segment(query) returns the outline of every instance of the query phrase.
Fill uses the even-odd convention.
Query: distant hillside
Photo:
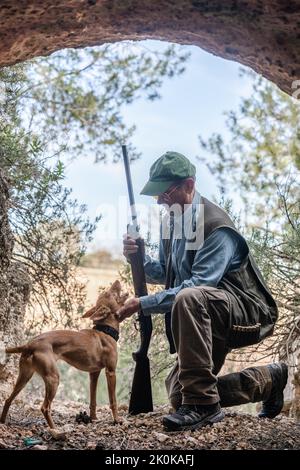
[[[80,280],[86,284],[87,294],[87,307],[94,303],[97,297],[98,293],[100,287],[107,287],[117,279],[121,278],[120,277],[118,272],[122,264],[115,263],[107,266],[103,266],[102,268],[80,267],[78,270],[78,276]]]
[[[87,254],[82,258],[78,272],[81,281],[82,281],[86,284],[87,292],[87,305],[94,303],[97,297],[99,288],[108,286],[116,280],[119,276],[119,270],[122,266],[123,260],[119,258],[114,258],[112,254],[105,250],[99,250],[95,252]]]
[[[119,267],[123,260],[113,257],[112,253],[106,250],[97,250],[97,251],[84,255],[81,260],[80,265],[81,267],[96,268],[106,268],[114,266],[115,267]]]

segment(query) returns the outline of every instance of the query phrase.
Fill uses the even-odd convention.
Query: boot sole
[[[204,419],[200,422],[192,425],[182,426],[178,426],[174,423],[175,424],[167,423],[169,424],[163,423],[165,431],[177,431],[194,430],[210,425],[212,425],[223,420],[225,417],[223,410],[221,410],[219,411],[213,415],[211,415]]]

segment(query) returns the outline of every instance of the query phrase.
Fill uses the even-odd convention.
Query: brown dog
[[[1,424],[5,422],[10,405],[36,371],[43,378],[45,385],[45,398],[41,410],[50,428],[55,428],[51,415],[51,404],[55,396],[59,383],[59,374],[56,363],[60,359],[80,370],[90,372],[90,419],[96,419],[96,393],[98,378],[101,371],[105,367],[110,405],[114,421],[118,423],[118,415],[115,391],[116,386],[117,344],[116,338],[119,331],[119,322],[115,314],[118,309],[122,306],[129,294],[121,294],[121,286],[119,281],[115,281],[110,289],[100,293],[95,306],[84,314],[83,318],[89,317],[95,324],[94,329],[86,329],[78,331],[66,331],[60,330],[47,332],[36,337],[23,346],[5,349],[7,353],[21,353],[19,368],[19,374],[16,384],[12,393],[5,403],[0,420]]]

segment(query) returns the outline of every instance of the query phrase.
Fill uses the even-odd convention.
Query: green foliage
[[[70,198],[71,191],[63,187],[60,182],[63,178],[63,166],[59,160],[52,168],[46,165],[43,150],[37,137],[16,126],[14,122],[7,120],[0,120],[0,152],[1,166],[9,179],[11,187],[11,197],[10,222],[15,238],[15,245],[13,253],[13,260],[20,262],[29,273],[32,281],[32,291],[30,300],[28,329],[44,326],[47,321],[53,326],[61,324],[71,326],[83,308],[84,298],[84,286],[77,282],[74,268],[79,262],[81,255],[84,251],[86,242],[90,240],[95,226],[85,216],[85,207]]]
[[[10,220],[15,236],[14,260],[22,263],[32,277],[32,290],[28,329],[58,326],[74,326],[83,307],[85,297],[84,286],[77,280],[76,269],[100,217],[91,222],[87,219],[85,206],[72,199],[72,191],[64,187],[65,162],[80,154],[91,155],[97,161],[118,160],[120,152],[120,144],[123,139],[130,140],[135,127],[126,128],[122,114],[122,107],[145,95],[150,101],[159,98],[159,90],[165,78],[170,78],[183,72],[187,54],[180,52],[173,46],[166,48],[164,52],[154,52],[142,46],[123,43],[79,50],[62,50],[48,57],[35,59],[20,65],[0,70],[0,164],[9,179],[11,187],[11,199]],[[132,158],[138,158],[138,152],[133,149],[130,153]]]
[[[253,83],[253,88],[250,98],[242,98],[238,113],[231,111],[226,113],[226,124],[231,136],[228,143],[220,134],[214,134],[206,141],[200,136],[200,143],[203,151],[208,152],[210,156],[203,158],[219,183],[219,187],[228,193],[238,192],[248,215],[258,225],[274,218],[278,224],[282,211],[282,201],[278,193],[288,182],[289,188],[289,201],[299,201],[299,165],[300,131],[299,123],[300,103],[282,92],[275,86],[261,77],[255,77]]]
[[[203,150],[208,152],[208,156],[202,158],[216,178],[223,194],[234,198],[233,193],[239,194],[245,225],[244,230],[256,259],[276,297],[280,310],[280,318],[275,335],[260,347],[260,351],[265,355],[276,353],[284,357],[297,350],[300,319],[298,308],[300,304],[299,288],[300,270],[300,179],[299,164],[300,130],[299,124],[300,110],[300,103],[277,89],[273,84],[251,73],[253,77],[253,88],[250,98],[242,99],[238,112],[228,112],[226,123],[231,136],[228,142],[220,135],[213,135],[206,141],[200,136],[200,143]]]
[[[28,114],[28,125],[33,129],[37,129],[46,141],[50,141],[54,151],[64,148],[72,158],[79,154],[92,155],[96,162],[105,161],[110,157],[116,162],[120,156],[120,144],[125,141],[129,143],[136,126],[126,127],[122,113],[124,108],[143,96],[150,101],[160,98],[159,90],[165,78],[171,78],[184,72],[188,54],[173,45],[168,47],[162,52],[155,52],[139,44],[125,42],[90,48],[58,51],[50,56],[34,60],[26,66],[27,83],[19,90],[17,97],[19,109]],[[137,158],[140,154],[131,147],[130,154],[132,159]]]

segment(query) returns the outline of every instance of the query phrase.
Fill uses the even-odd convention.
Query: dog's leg
[[[51,405],[54,398],[56,394],[59,383],[59,374],[56,363],[53,353],[51,348],[51,350],[44,352],[39,352],[34,354],[34,365],[38,373],[42,378],[45,384],[45,396],[44,401],[42,405],[41,410],[50,428],[54,428],[55,426],[51,416]]]
[[[45,385],[45,398],[41,408],[41,410],[50,428],[55,428],[55,426],[51,416],[51,405],[54,398],[56,394],[59,383],[59,376],[58,371],[56,372],[58,373],[45,376],[43,378]]]
[[[116,377],[115,370],[113,370],[105,369],[106,375],[108,390],[110,405],[110,406],[115,424],[116,423],[120,422],[119,421],[117,405],[115,390],[116,392]]]
[[[99,370],[99,371],[88,374],[90,375],[90,416],[91,420],[96,420],[96,404],[97,406],[96,400],[97,386],[98,380],[101,370]]]
[[[32,362],[31,357],[22,357],[21,355],[19,366],[19,374],[13,391],[9,397],[5,402],[1,416],[0,421],[1,423],[5,423],[8,411],[12,402],[25,386],[31,378],[34,372],[34,370],[32,366]]]

